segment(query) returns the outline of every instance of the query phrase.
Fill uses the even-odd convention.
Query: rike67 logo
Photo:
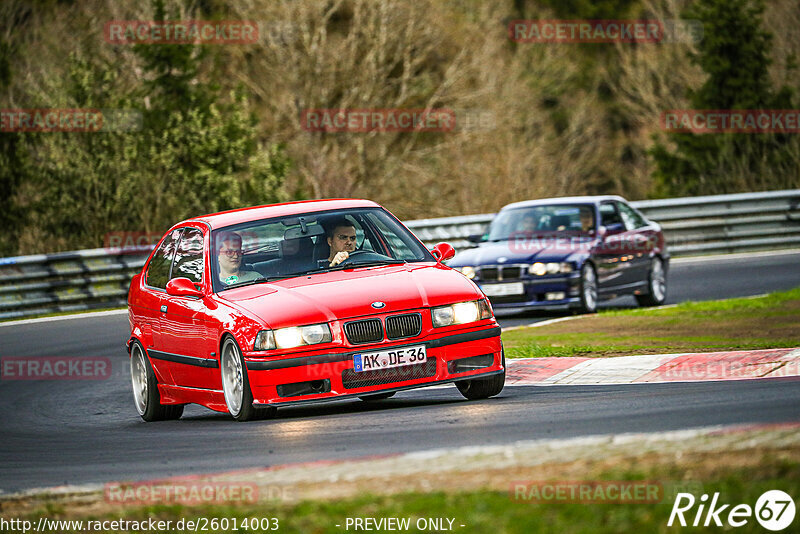
[[[780,531],[785,529],[793,523],[796,511],[795,504],[791,496],[780,490],[771,490],[762,494],[756,502],[754,508],[747,504],[740,504],[733,506],[719,502],[720,493],[714,493],[709,504],[707,493],[700,496],[699,503],[691,493],[681,493],[677,494],[667,525],[671,527],[676,519],[681,526],[695,526],[740,527],[745,525],[754,517],[762,527],[771,531]],[[696,511],[692,509],[698,504]]]

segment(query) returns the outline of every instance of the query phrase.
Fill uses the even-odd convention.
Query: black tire
[[[135,406],[137,411],[144,421],[148,422],[166,420],[175,420],[181,418],[185,405],[165,405],[161,404],[157,385],[158,383],[148,357],[139,341],[134,341],[131,346],[131,375]]]
[[[390,398],[394,396],[396,392],[387,392],[385,393],[381,393],[368,395],[358,396],[363,401],[368,401],[366,402],[384,400]]]
[[[243,422],[268,418],[274,416],[277,409],[273,407],[257,408],[253,406],[253,396],[250,387],[242,352],[235,340],[230,336],[226,336],[223,341],[220,356],[220,370],[226,404],[231,415],[236,421]]]
[[[634,295],[639,306],[658,306],[663,305],[666,299],[667,288],[666,273],[663,260],[657,256],[652,259],[648,275],[648,293],[643,295]]]
[[[501,373],[485,378],[478,378],[474,379],[457,381],[455,384],[459,391],[466,399],[473,400],[485,399],[497,395],[502,391],[505,381],[505,369]]]
[[[592,264],[585,262],[581,269],[580,296],[580,301],[579,312],[589,314],[597,312],[598,295],[597,286],[597,274]]]

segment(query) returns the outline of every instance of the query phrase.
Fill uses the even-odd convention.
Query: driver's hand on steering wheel
[[[349,253],[346,251],[340,251],[335,255],[333,259],[330,263],[329,267],[332,267],[338,265],[349,257]]]

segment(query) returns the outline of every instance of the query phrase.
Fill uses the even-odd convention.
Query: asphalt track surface
[[[0,381],[0,492],[70,484],[98,483],[115,480],[145,480],[185,474],[200,473],[439,448],[614,433],[662,431],[711,425],[800,422],[800,379],[789,378],[719,382],[593,386],[507,387],[497,398],[473,402],[465,401],[453,386],[399,393],[394,399],[372,403],[351,400],[314,406],[279,409],[277,419],[243,424],[199,406],[188,406],[181,421],[144,424],[133,409],[127,354],[123,345],[128,333],[126,315],[119,314],[4,326],[0,326],[0,356],[107,356],[113,361],[111,379],[95,381]],[[675,263],[669,277],[670,302],[744,296],[800,286],[800,253]],[[531,314],[501,318],[502,325],[529,323],[546,317]],[[633,306],[633,300],[617,299],[610,306]]]

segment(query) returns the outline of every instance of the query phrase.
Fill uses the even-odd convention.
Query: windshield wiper
[[[394,259],[389,259],[387,260],[375,260],[360,262],[349,263],[345,265],[341,264],[337,265],[333,267],[329,267],[328,270],[340,270],[350,268],[363,267],[376,266],[398,264],[403,264],[408,263],[408,260]]]
[[[225,285],[223,289],[238,288],[256,284],[268,281],[268,278],[258,278],[258,279],[241,282],[233,284]]]
[[[271,282],[288,278],[290,278],[304,275],[305,273],[289,273],[291,274],[278,275],[267,277],[263,277],[253,280],[246,281],[234,284],[227,285],[223,288],[226,289],[244,287],[261,283]]]
[[[386,260],[373,260],[364,262],[341,264],[331,267],[328,266],[310,270],[300,274],[312,274],[346,269],[350,268],[399,264],[403,264],[408,263],[408,260],[394,259],[388,259]]]

